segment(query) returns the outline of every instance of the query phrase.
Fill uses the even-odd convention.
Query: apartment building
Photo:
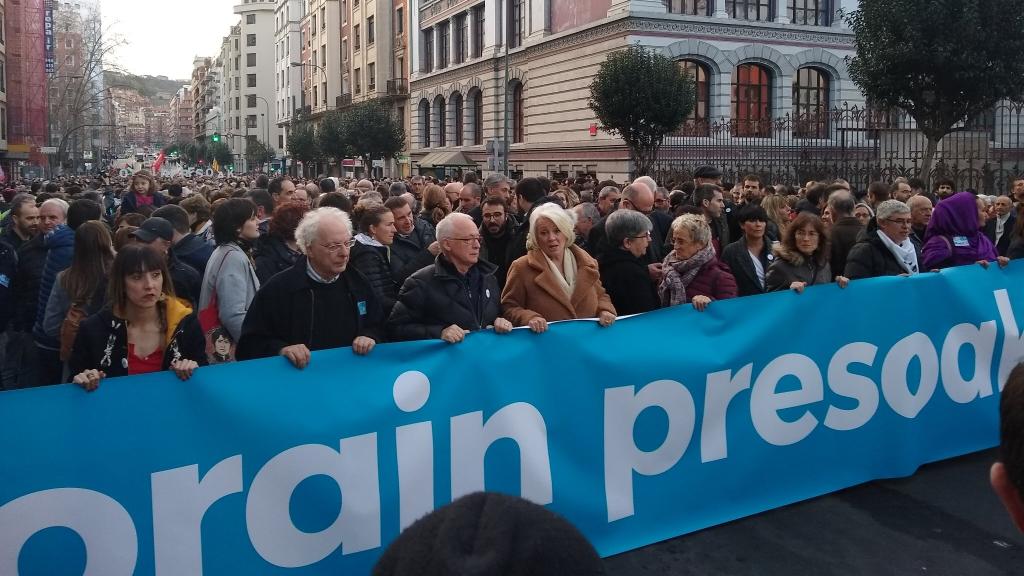
[[[245,0],[245,2],[234,6],[234,13],[240,17],[239,25],[240,54],[236,55],[240,78],[240,90],[234,94],[237,112],[241,119],[240,134],[242,138],[231,138],[233,153],[245,160],[246,147],[250,141],[262,141],[275,148],[279,157],[279,130],[273,114],[272,102],[276,100],[275,82],[277,61],[275,57],[275,18],[276,0]],[[248,162],[244,162],[242,170],[249,170]]]
[[[274,121],[279,130],[276,146],[281,152],[282,156],[288,156],[287,144],[290,127],[295,111],[303,106],[302,84],[301,47],[302,39],[301,26],[306,4],[303,0],[277,0],[275,8],[275,76]]]

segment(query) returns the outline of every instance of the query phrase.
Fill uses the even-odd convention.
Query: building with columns
[[[588,108],[589,85],[607,54],[637,43],[663,51],[693,73],[697,84],[697,105],[687,124],[699,132],[681,133],[677,138],[701,138],[700,127],[724,121],[743,127],[733,134],[737,141],[765,136],[760,129],[785,116],[819,117],[835,106],[863,104],[863,97],[850,79],[844,59],[853,54],[853,35],[838,19],[838,10],[857,8],[854,0],[542,0],[412,0],[411,5],[411,158],[414,172],[441,173],[462,167],[488,172],[485,142],[509,136],[509,170],[514,176],[595,174],[600,178],[626,179],[631,171],[630,153],[621,140],[597,129],[596,115]]]

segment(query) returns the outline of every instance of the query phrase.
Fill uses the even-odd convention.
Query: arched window
[[[463,146],[464,142],[463,127],[464,129],[464,102],[462,94],[457,92],[450,97],[450,105],[453,112],[454,129],[453,138],[455,146]]]
[[[430,105],[428,101],[425,99],[420,101],[419,108],[421,140],[423,148],[431,148],[431,114]]]
[[[772,125],[771,118],[771,75],[766,67],[756,64],[742,64],[735,69],[732,89],[733,131],[733,136],[764,137],[770,137]]]
[[[684,136],[708,136],[709,132],[708,116],[710,105],[710,74],[707,66],[694,60],[681,60],[676,64],[683,70],[689,73],[695,84],[695,103],[694,108],[675,135]]]
[[[483,145],[483,100],[482,93],[478,88],[470,94],[470,99],[472,110],[472,145]]]
[[[831,10],[830,9],[831,0],[789,0],[789,13],[790,19],[793,24],[820,26],[828,26],[831,24],[830,19]]]
[[[445,99],[441,96],[436,96],[434,103],[434,113],[437,120],[437,146],[443,147],[447,146],[447,129]]]
[[[773,18],[771,6],[775,0],[726,0],[726,11],[732,18],[740,20],[770,22]]]
[[[525,138],[524,121],[524,111],[523,84],[517,81],[513,85],[511,90],[512,120],[512,143],[518,143],[524,142]]]
[[[696,15],[707,16],[711,16],[710,6],[714,3],[707,0],[664,0],[670,14],[675,14]]]
[[[829,83],[826,73],[818,69],[810,67],[798,69],[793,86],[793,106],[794,136],[798,138],[827,138],[829,134],[828,119],[829,111],[828,107]]]

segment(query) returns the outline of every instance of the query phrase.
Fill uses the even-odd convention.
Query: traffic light
[[[221,136],[219,132],[215,132],[211,137],[211,141],[215,143],[219,143],[221,140]]]

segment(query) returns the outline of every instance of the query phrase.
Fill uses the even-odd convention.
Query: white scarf
[[[355,240],[361,244],[366,245],[372,246],[380,248],[386,247],[381,243],[368,235],[363,233],[356,234]]]
[[[577,264],[574,256],[570,249],[566,248],[563,254],[562,263],[562,268],[560,271],[556,264],[547,255],[542,253],[567,297],[571,300],[574,291],[577,269]]]
[[[1005,225],[1009,218],[1011,214],[1009,212],[1004,216],[997,216],[996,230],[995,237],[995,242],[998,243],[1003,235],[1004,233]]]
[[[902,244],[898,245],[887,235],[882,230],[876,230],[877,233],[883,243],[896,258],[906,272],[910,274],[915,274],[919,272],[919,268],[915,246],[909,239],[905,239]]]

